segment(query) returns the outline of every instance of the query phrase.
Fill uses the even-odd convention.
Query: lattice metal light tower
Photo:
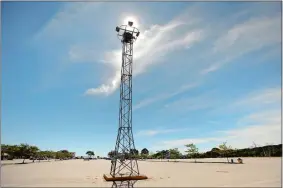
[[[135,27],[133,27],[133,22],[129,21],[127,25],[121,25],[120,27],[116,27],[116,32],[118,32],[118,36],[122,43],[122,61],[121,74],[120,95],[119,118],[119,125],[118,132],[115,149],[114,156],[111,161],[111,165],[110,176],[104,175],[104,179],[107,181],[113,181],[112,187],[133,187],[134,183],[138,180],[147,179],[147,176],[140,176],[137,160],[135,157],[135,147],[133,135],[132,130],[132,75],[133,53],[133,44],[139,35],[140,34],[139,30]]]

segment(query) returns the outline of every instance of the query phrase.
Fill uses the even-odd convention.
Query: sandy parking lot
[[[281,158],[244,158],[244,164],[203,163],[187,163],[191,160],[179,160],[180,162],[143,161],[139,161],[140,172],[148,176],[149,180],[144,180],[136,183],[136,187],[217,187],[221,186],[234,187],[281,187]],[[104,173],[109,174],[110,166],[110,161],[106,160],[95,160],[91,161],[75,160],[70,160],[66,161],[56,161],[17,165],[3,165],[1,168],[1,186],[8,187],[31,187],[63,186],[82,187],[110,187],[112,183],[105,182],[102,177]],[[218,161],[225,161],[225,159],[201,159],[197,161],[213,162]]]

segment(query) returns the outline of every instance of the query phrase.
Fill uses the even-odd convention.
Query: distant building
[[[3,155],[1,155],[1,160],[6,160],[10,157],[9,156],[7,153],[3,153]]]

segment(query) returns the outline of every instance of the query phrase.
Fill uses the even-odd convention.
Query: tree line
[[[226,142],[224,142],[217,147],[213,148],[209,151],[201,153],[197,152],[197,150],[192,152],[190,150],[191,147],[187,147],[190,149],[187,151],[188,157],[193,158],[214,158],[223,157],[227,158],[227,161],[229,161],[228,159],[232,157],[281,157],[282,155],[282,144],[274,145],[259,146],[255,145],[253,147],[240,149],[234,148],[233,149],[230,145],[229,147]]]
[[[73,157],[72,153],[67,150],[54,151],[48,150],[45,151],[41,150],[36,146],[29,145],[27,144],[11,145],[1,144],[1,158],[2,160],[4,156],[5,158],[5,154],[8,154],[8,159],[23,159],[23,162],[21,163],[24,163],[26,159],[30,159],[34,161],[33,162],[36,160],[41,160],[48,159],[46,160],[53,159],[57,159],[61,160],[65,159],[69,159]]]
[[[232,148],[230,145],[229,147],[225,141],[217,147],[213,148],[209,151],[205,152],[199,152],[197,146],[192,143],[185,145],[187,149],[186,151],[186,155],[184,155],[176,148],[165,150],[158,151],[154,153],[150,153],[147,148],[142,149],[140,152],[136,149],[132,149],[127,153],[123,153],[123,157],[126,159],[130,157],[134,157],[138,159],[195,159],[202,158],[214,158],[223,157],[227,158],[228,163],[229,162],[229,158],[234,157],[282,157],[282,144],[274,145],[259,146],[254,143],[253,147],[241,149]],[[67,150],[54,151],[50,150],[41,150],[36,146],[26,144],[12,145],[1,144],[1,160],[5,154],[8,154],[8,159],[23,159],[23,164],[26,159],[38,160],[48,159],[58,159],[60,160],[73,158],[73,154]],[[121,155],[121,153],[116,154],[115,151],[110,151],[107,156],[110,158]],[[90,157],[95,155],[93,151],[87,151],[86,154]],[[99,158],[99,156],[96,157]]]
[[[142,149],[140,153],[137,149],[133,149],[129,152],[124,154],[126,159],[130,156],[134,157],[138,159],[195,159],[202,158],[217,158],[221,157],[223,158],[227,158],[227,162],[229,162],[229,158],[234,157],[282,157],[282,144],[275,145],[257,146],[255,143],[253,147],[241,149],[232,148],[230,145],[229,147],[225,141],[217,147],[213,148],[209,151],[205,152],[199,152],[197,146],[192,143],[185,145],[186,149],[187,148],[185,156],[176,148],[165,150],[158,151],[154,153],[149,153],[147,148]],[[116,151],[110,151],[108,154],[109,159],[119,155],[114,152]]]
[[[143,148],[139,154],[139,151],[136,149],[130,149],[130,152],[126,153],[128,152],[124,153],[124,155],[125,159],[129,158],[131,155],[131,157],[140,158],[147,158],[149,154],[149,153],[148,149],[144,148],[144,150]],[[108,157],[111,158],[115,157],[116,156],[121,155],[121,153],[117,153],[119,154],[115,153],[115,151],[113,150],[109,152],[108,153]]]

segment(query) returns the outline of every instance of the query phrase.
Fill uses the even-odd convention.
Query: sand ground
[[[244,158],[244,164],[205,163],[189,163],[191,160],[177,160],[180,162],[169,162],[157,160],[147,161],[139,161],[140,173],[147,175],[150,179],[137,182],[134,187],[219,187],[223,186],[228,187],[281,187],[281,158]],[[84,161],[80,159],[76,160],[40,162],[18,165],[3,165],[1,168],[1,186],[6,187],[49,187],[47,186],[58,187],[110,187],[113,183],[105,182],[102,177],[103,174],[109,174],[110,164],[110,160],[100,160]],[[226,159],[200,159],[197,161],[206,162],[224,162]],[[11,161],[6,161],[2,163],[11,163]]]

